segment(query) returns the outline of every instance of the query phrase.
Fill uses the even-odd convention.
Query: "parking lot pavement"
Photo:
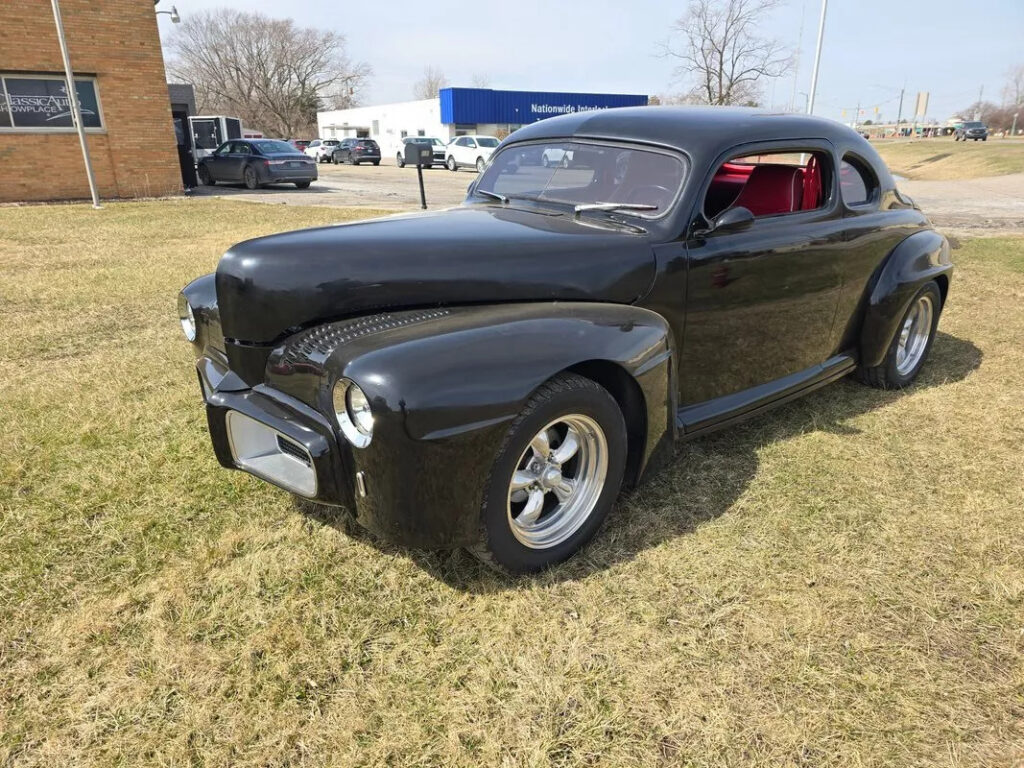
[[[1024,233],[1024,173],[949,181],[918,180],[898,180],[898,188],[910,195],[938,228],[947,233],[990,234]]]
[[[400,170],[392,161],[384,160],[380,166],[364,165],[356,166],[323,164],[319,166],[319,178],[307,190],[300,190],[288,183],[255,190],[248,190],[241,184],[196,187],[190,194],[194,196],[222,196],[240,200],[278,204],[407,209],[420,207],[416,169],[409,167]],[[476,172],[464,171],[453,173],[442,167],[434,167],[423,171],[428,208],[449,207],[463,202],[468,185],[476,178]]]

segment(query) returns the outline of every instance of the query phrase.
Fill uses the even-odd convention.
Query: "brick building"
[[[62,17],[99,194],[108,199],[180,193],[182,182],[153,0],[61,0]],[[71,120],[64,73],[50,0],[1,0],[0,5],[0,201],[45,200],[89,198],[89,189],[77,134]]]

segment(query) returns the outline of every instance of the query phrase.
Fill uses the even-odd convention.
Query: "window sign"
[[[51,78],[5,76],[0,79],[2,86],[0,90],[0,128],[29,129],[74,129],[70,99],[65,79],[57,77]],[[88,79],[76,79],[76,88],[84,128],[103,128],[95,80]]]

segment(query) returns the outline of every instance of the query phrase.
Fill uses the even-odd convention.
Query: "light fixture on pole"
[[[827,7],[827,0],[822,0],[822,7],[818,33],[817,43],[809,97],[807,105],[807,114],[811,114],[813,111],[820,64]]]
[[[180,23],[181,19],[176,8],[176,6],[172,6],[170,11],[156,11],[155,13],[158,15],[164,14],[170,16],[170,21],[174,24]]]
[[[66,42],[59,4],[59,0],[51,0],[58,40],[61,52],[65,73],[70,108],[73,122],[77,130],[94,208],[101,208],[92,167],[72,68]]]

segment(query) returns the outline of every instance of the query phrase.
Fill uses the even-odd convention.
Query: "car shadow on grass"
[[[457,590],[475,593],[488,593],[579,579],[630,560],[643,551],[691,531],[729,511],[757,473],[759,450],[768,444],[817,431],[848,435],[860,433],[849,421],[862,414],[886,406],[923,389],[948,385],[966,378],[981,365],[982,352],[974,343],[939,331],[928,360],[914,384],[905,390],[879,390],[860,384],[851,377],[736,426],[677,446],[673,455],[657,471],[649,472],[640,486],[624,494],[593,541],[569,561],[537,575],[516,577],[495,572],[462,550],[428,551],[408,549],[383,541],[356,524],[346,510],[295,500],[297,509],[316,522],[333,527],[388,554],[408,556],[426,572]]]

